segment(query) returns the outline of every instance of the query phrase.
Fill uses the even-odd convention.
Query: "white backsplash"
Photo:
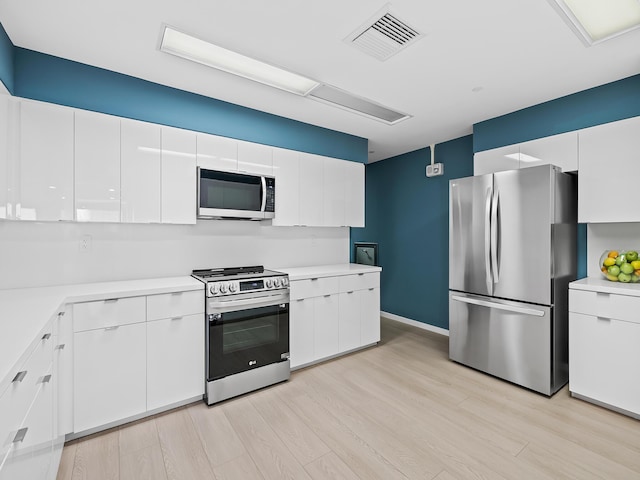
[[[200,221],[194,226],[115,224],[61,223],[0,221],[0,288],[14,288],[187,275],[194,269],[247,265],[264,265],[269,268],[349,263],[349,228],[289,227],[275,227],[258,222],[226,221]],[[82,237],[90,239],[89,251],[82,252],[80,248]]]
[[[599,261],[600,257],[605,250],[617,249],[624,250],[634,249],[640,251],[640,223],[608,223],[604,224],[587,224],[587,275],[590,277],[598,277],[601,275],[599,267]]]

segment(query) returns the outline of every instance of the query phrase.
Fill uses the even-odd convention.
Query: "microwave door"
[[[228,172],[199,169],[199,203],[198,214],[199,218],[233,218],[259,220],[265,218],[262,210],[263,198],[265,198],[263,185],[264,179],[260,176],[254,176]]]

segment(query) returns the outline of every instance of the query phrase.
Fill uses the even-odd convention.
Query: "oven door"
[[[219,302],[223,304],[243,303],[245,304],[231,309],[231,305],[216,306],[211,300],[208,308],[207,335],[207,381],[211,381],[231,375],[289,359],[289,294],[273,296],[269,299],[246,300]]]

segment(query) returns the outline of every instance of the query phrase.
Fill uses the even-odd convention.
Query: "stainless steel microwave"
[[[275,218],[275,178],[271,176],[229,172],[207,169],[198,167],[198,218],[207,219],[220,219],[224,218],[256,220],[261,220]]]

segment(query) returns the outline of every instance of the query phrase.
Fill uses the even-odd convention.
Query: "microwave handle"
[[[262,199],[260,211],[265,212],[267,194],[266,179],[264,176],[261,176],[262,195]]]

